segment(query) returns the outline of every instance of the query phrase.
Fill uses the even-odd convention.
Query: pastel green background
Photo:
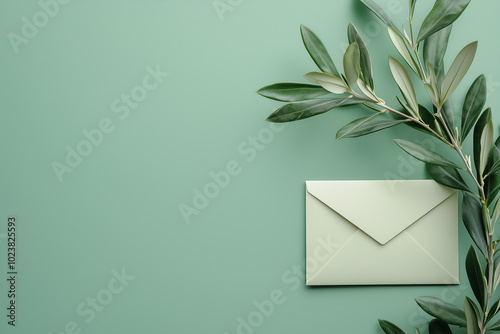
[[[316,69],[302,45],[298,25],[306,24],[322,38],[339,66],[346,39],[346,27],[351,20],[368,40],[373,60],[376,92],[394,106],[397,89],[388,73],[387,54],[397,55],[380,23],[355,0],[329,1],[324,0],[296,1],[232,0],[231,10],[219,17],[212,1],[72,1],[59,7],[59,12],[15,53],[7,36],[11,32],[20,34],[24,16],[30,20],[41,8],[35,1],[0,2],[1,138],[1,259],[2,276],[6,271],[6,222],[8,215],[17,215],[19,224],[18,327],[10,328],[2,311],[0,333],[60,333],[73,320],[82,333],[237,333],[238,317],[246,318],[256,309],[253,302],[268,299],[273,290],[282,290],[285,300],[253,333],[382,333],[376,322],[378,318],[389,319],[409,331],[414,325],[423,329],[428,318],[418,308],[412,298],[423,295],[438,296],[459,306],[470,292],[462,263],[471,240],[460,225],[461,286],[392,286],[311,288],[282,279],[296,277],[288,272],[294,265],[305,267],[304,181],[327,179],[385,179],[391,175],[403,179],[427,178],[422,165],[410,160],[391,139],[425,140],[421,134],[403,126],[362,138],[335,141],[337,129],[365,112],[357,107],[347,108],[286,126],[257,151],[249,152],[251,136],[270,134],[265,117],[281,104],[254,94],[259,87],[282,81],[303,81],[302,74]],[[500,2],[492,0],[473,1],[455,26],[446,59],[448,65],[461,48],[473,40],[480,40],[476,61],[454,96],[458,108],[468,87],[479,74],[484,72],[490,85],[488,104],[493,107],[496,132],[500,121],[500,46],[498,42]],[[95,129],[101,120],[109,118],[115,127],[88,156],[59,182],[51,166],[54,161],[64,163],[67,145],[74,147],[85,138],[81,131]],[[242,171],[186,224],[178,205],[192,205],[195,190],[211,182],[210,172],[222,171],[230,161],[237,161]],[[113,101],[142,83],[147,67],[158,67],[170,75],[123,121],[111,108]],[[113,270],[123,270],[135,277],[89,324],[76,311],[79,304],[107,289]],[[407,9],[406,0],[379,1],[380,5],[393,13],[398,24],[403,24]],[[422,0],[417,3],[416,22],[420,23],[433,2]],[[5,310],[7,286],[4,278],[0,282],[0,309]]]

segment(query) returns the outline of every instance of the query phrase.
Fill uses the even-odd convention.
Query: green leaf
[[[450,98],[444,102],[442,109],[442,115],[447,126],[450,130],[450,131],[454,131],[452,130],[455,129],[454,122],[454,110],[453,105]]]
[[[439,319],[434,319],[430,321],[429,326],[429,334],[452,334],[452,332],[450,328],[447,323]]]
[[[418,105],[415,93],[414,88],[409,75],[406,69],[400,61],[392,57],[389,57],[389,63],[390,69],[395,80],[399,87],[403,93],[406,99],[409,103],[412,110],[416,113],[418,113]]]
[[[487,198],[492,199],[494,199],[498,194],[500,190],[500,177],[496,174],[492,175],[487,178],[487,188],[486,192],[487,194]]]
[[[378,98],[370,87],[366,85],[364,81],[360,79],[358,79],[357,83],[358,87],[363,94],[367,97],[373,101],[377,103],[379,100]]]
[[[491,121],[486,124],[481,137],[481,151],[480,158],[481,174],[483,174],[487,164],[489,156],[489,153],[493,142],[493,138],[494,132],[492,121]]]
[[[488,328],[489,331],[500,331],[500,320],[498,320],[498,321],[494,323],[494,324],[489,327]]]
[[[475,304],[470,298],[466,297],[466,299],[464,303],[464,307],[467,324],[467,334],[480,334],[479,328],[478,325],[478,313],[477,307]]]
[[[467,325],[465,314],[462,310],[451,304],[445,302],[437,298],[433,297],[420,297],[416,299],[417,303],[424,311],[438,319],[442,320],[449,324],[464,327]]]
[[[470,192],[470,190],[462,177],[459,173],[455,168],[439,166],[430,164],[426,164],[426,168],[430,176],[437,182],[443,185],[456,189]]]
[[[482,269],[473,246],[470,246],[466,259],[466,270],[470,285],[477,300],[482,309],[484,307],[485,299],[485,289]]]
[[[486,257],[488,253],[488,249],[485,230],[483,222],[482,209],[481,204],[477,201],[475,197],[466,192],[463,193],[462,212],[462,219],[465,226],[469,234],[474,242],[478,248],[483,254]]]
[[[500,207],[499,202],[500,204],[500,197],[496,202],[494,206],[493,212],[491,216],[492,216],[491,221],[493,225],[494,227],[497,221],[500,216]]]
[[[470,0],[437,0],[431,11],[425,19],[418,34],[417,43],[425,39],[436,32],[452,24],[462,13],[470,2]]]
[[[415,7],[417,0],[409,0],[409,16],[411,20],[413,17]]]
[[[290,103],[281,107],[271,114],[266,120],[272,122],[280,123],[285,122],[289,122],[307,118],[324,113],[336,107],[345,106],[362,103],[365,101],[354,98],[338,98],[336,99],[319,99]]]
[[[453,106],[451,102],[451,99],[448,99],[444,104],[441,111],[441,115],[443,116],[444,122],[450,131],[452,135],[456,135],[455,134],[453,130],[455,129],[454,122],[454,115]],[[450,139],[450,137],[446,131],[442,131],[446,137],[446,138]],[[437,109],[434,105],[433,107],[434,113],[437,113]],[[441,127],[441,123],[439,123],[440,125]]]
[[[439,101],[440,97],[440,95],[438,85],[438,79],[433,66],[429,62],[427,66],[429,75],[429,79],[428,77],[429,84],[424,82],[424,86],[426,89],[432,101],[434,106],[436,107],[440,105]],[[442,76],[441,79],[442,81]]]
[[[388,321],[379,319],[379,324],[383,331],[387,334],[406,334],[405,332],[398,327],[392,323]]]
[[[433,130],[438,131],[438,130],[435,125],[436,119],[432,113],[425,107],[421,105],[419,105],[419,113],[421,117],[422,120],[433,129]]]
[[[336,139],[348,138],[352,138],[361,136],[373,133],[390,127],[398,125],[407,121],[405,120],[397,120],[389,118],[379,117],[383,115],[379,113],[366,117],[357,119],[350,123],[346,125],[337,132]]]
[[[439,94],[437,88],[437,86],[433,83],[432,82],[428,84],[426,83],[424,83],[424,87],[426,90],[434,106],[438,106],[439,104]]]
[[[422,120],[427,124],[435,131],[437,131],[437,129],[435,123],[435,119],[433,115],[428,109],[421,105],[419,105],[419,113]],[[428,134],[433,135],[432,134],[427,128],[422,126],[417,123],[413,122],[408,122],[404,124],[423,132],[424,132]],[[399,117],[401,116],[396,116]]]
[[[416,327],[415,328],[415,334],[420,334],[420,330]]]
[[[490,153],[489,162],[487,165],[486,171],[488,175],[491,175],[497,173],[500,169],[500,150],[497,146],[492,146]]]
[[[351,87],[355,84],[359,77],[360,69],[360,51],[357,42],[352,42],[354,43],[350,44],[345,53],[343,60],[344,70],[348,86]]]
[[[408,141],[400,139],[395,139],[396,144],[402,149],[409,154],[415,158],[426,163],[447,167],[456,168],[461,168],[448,159],[439,154],[424,147],[418,144]]]
[[[464,102],[462,111],[461,142],[463,142],[476,122],[482,111],[486,101],[487,88],[486,83],[486,79],[484,75],[480,75],[473,83],[468,91]]]
[[[493,167],[496,161],[500,160],[500,137],[497,139],[490,152],[490,155],[486,169],[488,175],[485,180],[485,190],[487,197],[491,202],[495,198],[500,190],[500,177],[499,172],[492,173],[490,171]]]
[[[500,282],[500,257],[497,257],[494,263],[495,268],[494,269],[494,275],[493,286],[493,290],[496,290],[497,287]]]
[[[385,11],[378,5],[373,1],[371,0],[359,0],[367,7],[376,15],[380,18],[382,22],[383,22],[388,26],[390,26],[394,29],[399,32],[398,28],[396,26]]]
[[[336,68],[336,67],[324,45],[314,32],[311,31],[307,26],[301,25],[300,27],[302,39],[305,46],[309,54],[320,70],[326,73],[332,74],[340,78],[340,75]]]
[[[321,86],[326,90],[333,93],[338,94],[342,94],[348,92],[348,87],[346,87],[344,82],[340,78],[333,75],[324,73],[316,72],[311,72],[304,75],[304,78],[313,83],[317,84]]]
[[[490,308],[489,313],[488,311],[487,321],[486,321],[487,323],[497,314],[500,309],[500,300],[496,300],[498,301],[494,302]]]
[[[414,116],[417,114],[410,108],[408,104],[408,100],[405,98],[406,103],[401,100],[397,95],[396,97],[401,106],[403,107],[407,114]],[[400,89],[400,92],[404,95]]]
[[[320,86],[298,83],[277,83],[272,85],[266,86],[258,90],[257,93],[264,97],[279,101],[292,102],[302,101],[312,99],[329,93]]]
[[[422,77],[421,73],[414,59],[411,55],[410,51],[407,46],[405,41],[401,35],[391,27],[388,27],[388,30],[390,38],[397,50],[403,58],[416,74],[420,77]]]
[[[478,177],[482,179],[482,174],[485,168],[491,146],[493,134],[491,108],[488,108],[482,113],[477,122],[474,128],[473,139],[473,149],[474,161]]]
[[[439,88],[442,83],[444,75],[444,63],[443,59],[447,49],[449,37],[452,29],[452,24],[444,29],[440,30],[426,38],[424,42],[423,53],[424,63],[427,67],[432,81],[433,94],[429,94],[433,100],[433,105],[439,105],[439,101],[440,97]],[[449,97],[444,103],[442,107],[442,115],[447,126],[451,130],[455,129],[454,122],[454,114],[453,105]]]
[[[423,60],[425,65],[429,69],[428,63],[432,66],[435,72],[438,84],[440,84],[444,75],[444,63],[443,59],[447,49],[449,38],[452,29],[452,25],[436,32],[428,37],[424,40],[423,51]]]
[[[474,58],[475,54],[477,50],[477,41],[472,43],[471,43],[462,49],[455,59],[446,75],[443,80],[441,86],[441,103],[443,103],[450,97],[457,87],[467,72]]]
[[[348,39],[350,44],[355,42],[358,44],[360,53],[360,63],[362,78],[364,83],[369,87],[374,88],[371,60],[368,50],[365,43],[363,39],[354,25],[351,22],[348,27]]]

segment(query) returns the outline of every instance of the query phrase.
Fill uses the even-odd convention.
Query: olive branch
[[[338,107],[357,105],[365,107],[371,114],[353,121],[341,128],[337,133],[337,139],[358,137],[395,126],[405,124],[436,138],[451,148],[456,154],[460,163],[456,163],[440,154],[416,143],[400,139],[395,139],[396,144],[407,153],[426,164],[427,172],[437,183],[463,191],[462,219],[467,230],[479,251],[480,259],[474,247],[470,247],[465,262],[467,274],[475,299],[465,297],[463,309],[434,297],[420,297],[415,300],[423,310],[435,318],[429,324],[429,334],[452,333],[450,326],[467,327],[467,334],[481,334],[500,330],[500,320],[492,322],[500,310],[500,299],[493,301],[496,289],[500,281],[500,257],[497,253],[498,240],[494,240],[495,225],[500,215],[500,136],[493,143],[494,135],[491,108],[483,110],[486,100],[486,79],[482,74],[471,85],[465,97],[462,110],[455,113],[450,98],[468,71],[476,54],[478,43],[473,41],[460,51],[446,72],[443,61],[453,23],[457,20],[469,4],[470,0],[437,0],[416,34],[412,21],[416,0],[409,0],[408,30],[398,28],[383,9],[371,0],[361,0],[387,27],[389,37],[406,65],[389,55],[389,68],[402,96],[397,98],[400,106],[390,106],[376,94],[370,56],[364,40],[354,25],[350,23],[347,30],[349,45],[343,56],[343,73],[339,72],[324,45],[314,32],[302,25],[300,29],[304,46],[321,72],[310,72],[303,76],[313,84],[293,83],[279,83],[264,87],[257,92],[262,96],[287,103],[271,114],[266,120],[273,122],[290,122],[318,115]],[[410,76],[407,67],[413,72],[423,85],[433,108],[428,108],[419,102]],[[390,322],[379,319],[379,323],[386,334],[405,334],[403,330]],[[463,153],[462,144],[472,130],[473,156]],[[469,187],[464,177],[472,180],[475,190]]]

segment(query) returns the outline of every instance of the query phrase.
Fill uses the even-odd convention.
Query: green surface
[[[337,64],[341,64],[341,53],[347,45],[346,29],[351,20],[365,38],[372,55],[376,93],[394,106],[397,89],[388,71],[387,54],[397,55],[379,21],[356,0],[326,1],[219,0],[229,8],[219,16],[212,1],[93,1],[70,1],[44,23],[40,5],[29,1],[0,3],[1,55],[0,107],[2,111],[0,146],[3,157],[1,183],[0,269],[6,277],[6,227],[8,215],[18,215],[18,290],[17,327],[11,327],[2,313],[1,333],[238,333],[239,317],[252,321],[256,328],[240,328],[239,333],[381,333],[376,319],[385,318],[408,330],[415,324],[422,329],[426,319],[412,298],[428,294],[462,306],[465,294],[472,294],[466,283],[459,286],[353,287],[307,288],[300,272],[305,264],[304,180],[426,178],[423,165],[410,159],[391,139],[424,140],[423,136],[410,128],[398,127],[359,139],[334,140],[337,129],[365,113],[354,106],[292,124],[272,128],[264,120],[280,103],[257,96],[256,89],[279,81],[301,81],[304,73],[317,70],[301,43],[299,26],[304,23],[321,37]],[[488,106],[492,106],[496,132],[500,123],[500,45],[498,41],[500,3],[493,0],[473,1],[454,27],[446,59],[448,65],[463,46],[478,38],[479,47],[475,63],[453,96],[459,108],[470,84],[482,72],[489,82]],[[86,138],[82,131],[100,127],[109,130],[82,161],[59,179],[53,169],[53,162],[65,163],[68,145],[72,150]],[[218,193],[186,222],[180,212],[180,204],[191,205],[196,192],[212,181],[211,174],[228,168],[233,172],[225,188],[208,189]],[[142,93],[143,78],[155,67],[168,74],[133,110],[120,101],[122,94]],[[33,23],[33,14],[43,25],[20,45],[16,54],[8,33],[22,34],[23,16]],[[401,26],[406,16],[406,0],[379,1],[380,5],[396,15],[394,20]],[[466,282],[463,262],[471,239],[460,225],[461,281]],[[122,290],[112,277],[123,269],[134,278]],[[418,1],[415,21],[420,23],[433,1]],[[0,280],[0,309],[7,308],[7,281]],[[257,303],[274,298],[274,306],[264,302],[266,316],[257,315]],[[87,303],[95,298],[107,305],[93,312]]]

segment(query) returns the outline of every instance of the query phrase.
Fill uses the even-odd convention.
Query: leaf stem
[[[482,207],[482,217],[485,224],[487,243],[487,255],[485,256],[487,263],[487,272],[485,273],[486,289],[486,293],[484,305],[480,305],[482,308],[482,318],[477,320],[480,334],[486,334],[488,315],[490,311],[495,312],[495,310],[489,310],[489,305],[494,292],[494,259],[496,244],[493,240],[493,230],[491,218],[488,208],[488,202],[487,195],[485,191],[484,177],[480,171],[476,177],[469,158],[464,155],[461,146],[461,141],[458,135],[455,137],[444,118],[441,109],[445,101],[440,101],[437,111],[434,115],[438,129],[444,128],[444,133],[440,130],[436,131],[433,129],[417,115],[409,115],[388,106],[382,101],[369,101],[369,102],[414,122],[425,129],[438,139],[449,145],[458,155],[466,167],[466,171],[470,176],[474,182],[479,192],[478,196]],[[418,45],[414,44],[413,39],[413,35],[412,22],[410,17],[409,22],[410,24],[411,46],[415,55],[418,70],[423,75],[419,78],[424,84],[429,84],[429,79],[418,53]],[[428,91],[430,98],[433,98]]]
[[[486,200],[484,189],[484,183],[480,184],[473,171],[468,159],[464,155],[462,151],[447,125],[443,117],[442,113],[439,113],[436,117],[438,118],[445,130],[450,140],[449,141],[452,147],[458,154],[461,159],[464,163],[467,169],[468,174],[469,174],[475,183],[480,193],[481,201]]]
[[[483,208],[482,214],[483,218],[486,222],[488,251],[486,258],[487,263],[486,284],[486,296],[485,303],[482,307],[483,315],[479,324],[480,334],[485,334],[486,332],[489,309],[489,305],[494,292],[493,282],[494,266],[495,244],[493,240],[493,232],[492,223],[488,208],[488,200],[484,188],[484,177],[480,175],[479,181],[473,170],[469,159],[463,153],[461,148],[452,134],[441,113],[437,113],[435,116],[441,123],[446,135],[437,133],[427,124],[420,119],[406,114],[388,106],[384,103],[378,102],[377,105],[392,112],[408,119],[424,127],[437,138],[451,146],[456,152],[466,167],[466,171],[470,176],[476,185],[479,192],[479,199]]]
[[[482,321],[483,325],[481,329],[481,334],[484,334],[486,331],[486,321],[488,317],[489,310],[488,308],[490,301],[491,297],[494,293],[493,284],[494,259],[495,247],[493,240],[492,226],[490,217],[489,212],[486,201],[482,201],[483,208],[483,218],[487,218],[488,238],[488,249],[487,266],[488,270],[486,282],[487,283],[486,290],[486,299],[483,311],[484,316]]]
[[[437,138],[449,145],[451,145],[450,144],[446,138],[431,128],[428,124],[424,122],[420,119],[413,116],[408,115],[391,107],[388,106],[384,103],[378,102],[380,103],[376,103],[377,105],[390,111],[403,117],[407,118],[407,119],[412,121],[423,127]]]
[[[489,310],[489,303],[494,292],[493,286],[494,282],[493,281],[494,261],[495,247],[493,239],[492,223],[488,208],[488,200],[484,188],[484,177],[480,174],[480,182],[474,173],[469,160],[464,155],[454,136],[453,136],[444,119],[442,113],[435,116],[438,117],[450,139],[450,142],[453,147],[467,167],[467,171],[475,183],[479,191],[481,204],[483,209],[482,212],[483,220],[486,220],[487,238],[488,253],[486,257],[487,264],[486,293],[486,299],[482,309],[483,315],[480,326],[480,334],[485,334]]]

